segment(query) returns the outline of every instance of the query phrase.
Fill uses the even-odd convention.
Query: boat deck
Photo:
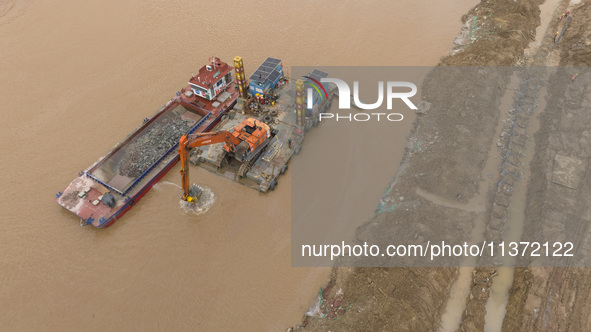
[[[192,151],[190,161],[194,164],[233,181],[247,186],[262,192],[267,192],[272,183],[278,178],[287,167],[288,162],[296,151],[299,151],[302,138],[302,129],[296,125],[296,119],[294,93],[288,83],[273,91],[278,95],[278,99],[274,106],[265,105],[264,110],[258,114],[247,113],[243,114],[244,100],[240,99],[227,118],[218,124],[213,131],[226,130],[230,131],[244,120],[248,118],[254,118],[262,122],[264,116],[273,114],[273,120],[268,124],[278,131],[277,135],[272,139],[264,153],[253,165],[245,177],[240,177],[236,174],[241,164],[230,157],[229,162],[218,169],[216,165],[218,159],[223,152],[223,143],[209,145],[201,147]]]

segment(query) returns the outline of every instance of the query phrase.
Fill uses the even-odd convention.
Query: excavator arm
[[[226,143],[232,150],[243,141],[242,140],[234,136],[228,131],[221,131],[219,132],[211,132],[192,135],[183,135],[179,141],[179,148],[178,152],[180,157],[181,168],[180,172],[182,181],[182,186],[183,194],[182,199],[189,202],[195,202],[195,197],[190,196],[189,190],[190,186],[189,181],[189,153],[194,148],[219,143]]]
[[[189,174],[189,154],[191,149],[207,145],[219,143],[225,143],[224,147],[224,151],[234,154],[234,158],[246,165],[253,162],[253,158],[260,154],[274,133],[268,125],[252,118],[247,118],[234,128],[233,132],[225,131],[203,133],[194,135],[183,135],[179,141],[179,148],[178,152],[180,157],[181,167],[182,186],[183,194],[182,199],[189,202],[194,202],[197,198],[190,195]]]

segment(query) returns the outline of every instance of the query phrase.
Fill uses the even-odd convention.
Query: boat
[[[191,77],[186,87],[177,92],[175,96],[153,115],[143,120],[142,124],[86,170],[80,171],[78,175],[64,190],[57,193],[55,199],[57,203],[80,218],[80,224],[103,228],[111,226],[138,202],[180,159],[177,152],[179,139],[183,135],[210,131],[228,111],[234,107],[241,93],[240,78],[242,67],[235,68],[217,58],[212,56],[207,64],[200,68],[197,74]],[[234,63],[242,63],[241,57],[235,57]],[[238,80],[231,77],[235,69]]]

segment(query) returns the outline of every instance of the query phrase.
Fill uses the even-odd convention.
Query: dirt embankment
[[[591,93],[591,73],[583,68],[567,67],[556,71],[551,78],[552,85],[548,87],[547,105],[540,115],[540,128],[535,137],[536,153],[531,165],[531,178],[528,188],[528,197],[526,209],[526,220],[523,241],[543,239],[578,242],[575,255],[589,257],[591,232],[589,228],[591,209],[591,178],[588,174],[588,162],[591,157],[591,102],[588,97]],[[560,331],[588,331],[591,327],[591,292],[591,269],[569,267],[565,268],[517,268],[515,272],[503,328],[509,331],[523,330]],[[586,1],[572,9],[572,20],[553,53],[559,60],[560,66],[589,66],[591,62],[591,1]],[[578,167],[570,168],[573,172],[566,183],[557,176],[559,164],[565,162]]]
[[[495,135],[495,128],[499,120],[498,102],[510,80],[509,76],[499,72],[490,71],[487,75],[472,75],[461,81],[447,71],[434,70],[423,84],[423,95],[431,104],[429,111],[418,117],[405,152],[405,158],[388,194],[381,199],[384,204],[396,204],[398,208],[378,214],[374,219],[359,229],[356,240],[380,244],[407,241],[420,242],[421,237],[442,233],[443,238],[468,240],[476,217],[482,217],[489,205],[475,209],[469,205],[470,200],[478,195],[482,171]],[[458,268],[335,268],[329,286],[323,293],[324,300],[320,316],[304,317],[302,325],[295,329],[302,331],[366,331],[418,331],[437,330],[453,283],[458,274]],[[452,54],[442,59],[440,66],[513,65],[521,61],[526,47],[533,40],[536,28],[540,22],[539,0],[514,1],[510,0],[495,1],[485,0],[463,17],[464,29],[456,41]],[[454,86],[454,91],[462,91],[461,95],[450,97],[447,81]],[[324,305],[337,297],[339,308]],[[488,294],[477,294],[471,298],[488,298]],[[469,112],[470,109],[485,109],[485,112]],[[478,321],[475,326],[482,328],[482,322]]]

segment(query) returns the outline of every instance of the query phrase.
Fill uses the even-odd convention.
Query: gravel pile
[[[132,142],[127,148],[125,154],[120,163],[120,174],[127,176],[131,178],[136,178],[142,174],[179,141],[180,137],[190,129],[189,123],[180,119],[177,119],[157,124],[143,135]]]

